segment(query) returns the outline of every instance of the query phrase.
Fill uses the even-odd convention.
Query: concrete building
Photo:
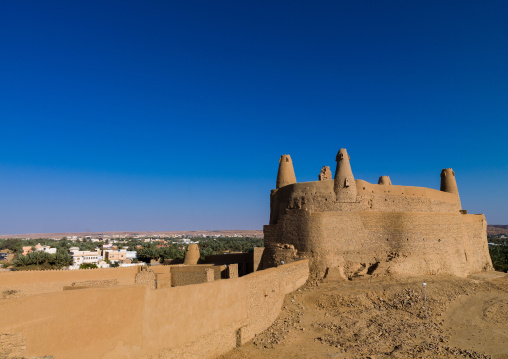
[[[122,262],[128,259],[127,254],[127,250],[103,250],[102,253],[104,260],[108,260],[113,263],[118,262],[118,261]],[[129,253],[130,259],[132,258],[132,252]],[[137,257],[137,253],[135,251],[136,255],[134,258]]]
[[[33,246],[23,246],[22,249],[22,255],[26,256],[27,254],[32,252],[33,250],[34,247],[35,249],[35,251],[42,251],[51,254],[56,254],[57,250],[56,248],[53,248],[49,246],[43,245],[42,246],[39,242],[37,245]]]
[[[135,259],[137,259],[137,251],[126,251],[126,258],[131,260],[131,261]]]
[[[56,254],[57,250],[56,248],[53,248],[49,246],[43,245],[38,244],[36,247],[36,251],[42,251],[51,254]]]
[[[73,266],[77,266],[78,267],[82,264],[84,263],[97,264],[101,261],[102,261],[102,257],[99,251],[78,251],[80,250],[72,252],[73,262]]]
[[[32,251],[32,246],[23,246],[22,249],[22,255],[25,256],[29,253],[33,252]]]

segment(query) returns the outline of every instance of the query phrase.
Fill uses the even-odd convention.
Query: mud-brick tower
[[[270,192],[270,222],[264,228],[265,250],[263,254],[263,267],[267,268],[303,258],[309,259],[311,274],[317,277],[331,275],[349,279],[356,276],[373,275],[421,275],[442,274],[463,276],[492,269],[487,240],[487,223],[484,214],[469,214],[462,209],[453,169],[444,169],[441,174],[441,190],[421,187],[393,185],[388,176],[382,176],[376,184],[354,178],[347,149],[340,149],[336,157],[337,165],[334,180],[325,177],[326,170],[322,170],[318,181],[296,183],[292,163],[288,156],[281,156],[276,188]]]
[[[337,202],[356,202],[357,194],[357,190],[355,180],[351,169],[350,162],[350,158],[345,148],[341,148],[336,157],[337,165],[334,180],[334,190],[336,197]]]
[[[280,158],[277,178],[276,185],[276,189],[292,184],[297,182],[293,165],[290,155],[282,155]]]
[[[200,253],[199,249],[198,244],[191,244],[187,247],[184,259],[184,264],[187,265],[196,265],[198,262],[200,258]]]
[[[391,180],[389,176],[380,176],[378,180],[378,184],[381,185],[392,185]]]
[[[440,190],[444,192],[452,193],[457,195],[459,203],[460,203],[460,198],[455,176],[455,172],[450,168],[444,168],[446,169],[442,169],[441,176],[441,181]]]

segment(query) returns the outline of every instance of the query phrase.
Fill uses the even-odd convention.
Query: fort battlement
[[[393,185],[389,176],[381,176],[377,185],[354,178],[350,163],[350,156],[344,148],[337,153],[337,165],[334,178],[329,180],[322,169],[318,181],[296,183],[292,161],[290,168],[281,157],[280,166],[284,165],[285,178],[295,178],[282,187],[278,179],[276,188],[270,192],[270,223],[264,227],[265,247],[264,266],[271,266],[300,258],[311,258],[311,272],[318,277],[334,271],[345,278],[361,274],[450,274],[462,276],[475,272],[492,269],[492,265],[488,251],[486,233],[487,223],[483,214],[469,215],[462,209],[455,174],[452,169],[442,169],[440,190],[420,187]]]

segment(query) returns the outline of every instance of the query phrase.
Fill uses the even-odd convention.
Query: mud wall
[[[109,280],[115,280],[116,285],[130,285],[134,284],[135,276],[138,271],[138,267],[126,267],[122,268],[91,269],[85,270],[60,270],[38,271],[24,271],[6,272],[0,273],[0,293],[6,290],[15,290],[24,295],[30,295],[54,292],[62,291],[64,286],[80,286],[79,282],[85,282],[89,283],[95,281],[99,283]]]
[[[201,265],[195,265],[193,266],[170,266],[171,274],[171,286],[182,286],[186,285],[203,283],[207,282],[221,279],[221,271],[226,269],[226,266]]]
[[[349,202],[337,202],[333,186],[334,180],[296,183],[272,191],[271,198],[271,207],[270,224],[276,224],[279,218],[292,209],[302,209],[314,212],[349,212],[370,211],[393,212],[459,212],[461,208],[460,199],[457,194],[444,192],[429,188],[393,185],[383,185],[371,184],[362,180],[355,180],[357,192],[356,200]]]
[[[338,200],[334,188],[334,180],[294,183],[272,191],[270,224],[264,227],[265,251],[262,264],[265,268],[301,258],[311,258],[311,273],[319,277],[325,276],[329,269],[337,270],[341,277],[369,274],[449,274],[462,276],[492,268],[486,237],[486,221],[484,215],[468,215],[462,210],[459,195],[428,188],[405,186],[372,184],[362,180],[355,180],[356,198],[346,201]]]
[[[311,271],[318,276],[324,276],[329,268],[337,268],[342,276],[348,277],[358,274],[449,274],[462,276],[492,268],[491,261],[488,252],[486,236],[486,221],[484,215],[466,215],[459,212],[378,212],[373,211],[357,212],[314,212],[299,210],[288,210],[285,216],[281,217],[276,225],[265,226],[265,245],[267,249],[267,266],[302,258],[311,258]]]
[[[45,294],[15,299],[0,300],[0,335],[8,340],[8,345],[0,347],[0,357],[30,356],[41,357],[45,355],[53,355],[55,359],[64,358],[158,358],[214,358],[247,341],[270,325],[279,314],[284,296],[304,284],[309,275],[308,261],[301,261],[257,272],[238,278],[201,284],[153,290],[145,286],[127,286],[108,288],[94,288]]]

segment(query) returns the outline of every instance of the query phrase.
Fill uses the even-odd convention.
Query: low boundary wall
[[[86,282],[112,280],[116,280],[117,285],[130,285],[134,284],[135,276],[139,269],[138,267],[127,267],[123,268],[88,269],[86,270],[61,270],[31,271],[13,271],[1,273],[0,278],[0,294],[6,290],[14,290],[18,291],[24,295],[30,295],[57,292],[62,291],[64,286],[72,286],[73,283]]]
[[[39,357],[52,354],[55,359],[66,358],[130,358],[155,359],[178,358],[214,358],[250,340],[257,334],[269,327],[279,314],[285,295],[305,284],[309,274],[309,264],[307,260],[303,260],[253,273],[243,277],[200,284],[154,290],[144,286],[121,286],[109,288],[94,288],[37,295],[15,299],[0,300],[0,336],[7,339],[8,346],[0,346],[0,357],[6,358],[18,356]],[[73,277],[71,281],[79,281]]]

